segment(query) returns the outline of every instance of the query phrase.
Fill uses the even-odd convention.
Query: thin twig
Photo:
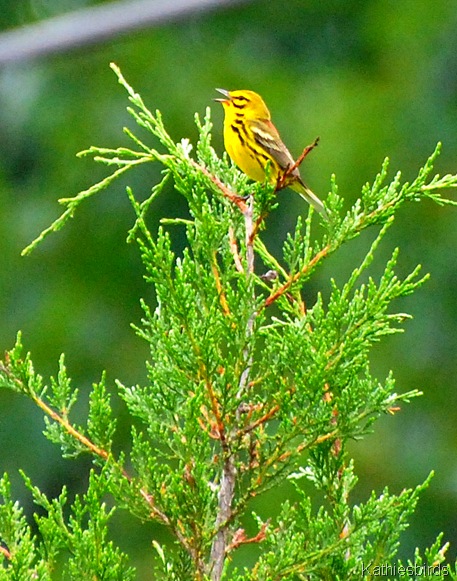
[[[330,245],[327,245],[319,252],[315,255],[311,261],[307,263],[297,272],[286,281],[282,286],[278,288],[265,300],[264,307],[268,307],[269,306],[288,291],[289,288],[319,262],[326,257],[330,250]]]
[[[112,455],[112,454],[101,448],[95,444],[83,434],[74,428],[67,419],[55,411],[38,396],[31,387],[27,385],[13,373],[9,366],[7,360],[7,366],[0,362],[0,371],[9,377],[18,387],[21,393],[29,394],[33,402],[49,417],[54,421],[61,425],[64,430],[72,437],[84,446],[89,452],[116,467],[129,484],[133,486],[134,480],[123,467],[119,465]],[[199,568],[203,570],[204,566],[197,548],[194,548],[179,529],[169,518],[156,504],[153,496],[146,489],[142,488],[139,491],[151,511],[151,516],[170,528],[176,536],[179,541],[192,557]]]
[[[225,294],[221,281],[218,267],[216,255],[216,251],[214,251],[212,257],[212,261],[211,266],[213,274],[222,310],[225,316],[231,315],[230,310]]]
[[[238,272],[244,273],[244,270],[241,259],[239,254],[237,241],[236,238],[233,226],[229,226],[229,243],[231,252],[233,256],[235,266]]]
[[[112,455],[105,450],[99,447],[88,438],[73,427],[66,418],[63,417],[46,404],[38,395],[32,392],[31,395],[33,401],[43,412],[53,420],[61,425],[66,432],[85,447],[94,455],[98,456],[106,462],[110,462],[115,465],[120,471],[123,477],[132,485],[133,480],[124,468],[117,464]],[[148,504],[154,516],[158,517],[164,524],[171,525],[168,517],[161,511],[157,507],[152,496],[144,489],[140,489],[141,494]]]
[[[276,189],[278,190],[282,189],[287,186],[287,179],[301,164],[310,152],[318,145],[320,139],[321,138],[317,137],[312,144],[305,147],[301,155],[297,159],[294,164],[286,168],[286,169],[282,174],[278,176],[277,185]]]
[[[254,239],[254,226],[253,219],[254,201],[254,197],[250,196],[246,209],[243,213],[245,221],[245,233],[246,247],[247,269],[247,275],[250,276],[254,273],[254,247],[253,243]]]
[[[207,168],[190,159],[190,163],[199,170],[207,177],[213,182],[226,198],[237,205],[240,210],[243,214],[246,212],[247,206],[245,198],[237,195],[230,191],[222,182],[218,177],[210,173]]]
[[[240,435],[245,434],[252,431],[262,424],[269,420],[279,411],[280,407],[276,405],[266,413],[260,418],[259,418],[253,422],[246,426],[240,431]]]
[[[266,213],[261,213],[256,220],[253,226],[250,237],[249,243],[253,246],[254,241],[257,236],[260,229],[261,224],[262,224],[266,217]]]
[[[259,543],[266,539],[266,531],[270,523],[270,519],[264,523],[262,525],[258,533],[253,537],[247,537],[244,529],[239,529],[236,531],[230,544],[227,548],[227,553],[235,549],[244,544]]]
[[[255,237],[254,230],[255,226],[253,221],[254,199],[252,195],[244,213],[245,225],[246,256],[247,262],[247,277],[251,277],[254,273],[254,258],[255,260],[254,243]],[[239,385],[237,396],[239,399],[248,386],[250,372],[252,364],[252,355],[250,354],[249,339],[253,332],[255,319],[257,314],[254,310],[247,321],[246,332],[246,346],[244,350],[244,355],[246,358],[246,366],[241,375]],[[253,288],[252,293],[252,300],[254,304],[255,297]]]

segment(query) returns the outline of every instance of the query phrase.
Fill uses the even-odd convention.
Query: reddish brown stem
[[[229,228],[229,237],[230,249],[232,253],[236,269],[241,273],[244,273],[244,269],[242,263],[241,258],[239,254],[237,242],[233,227],[231,225]]]
[[[278,288],[265,300],[264,307],[268,307],[269,306],[288,291],[291,286],[303,276],[321,260],[326,257],[330,249],[330,245],[326,245],[321,251],[316,254],[310,262],[304,265],[302,269],[297,272],[286,281],[282,286]]]
[[[286,168],[283,174],[278,177],[277,186],[277,190],[283,189],[286,185],[287,177],[293,173],[301,164],[310,152],[318,145],[320,137],[317,137],[312,144],[305,147],[301,155],[297,159],[294,164]]]
[[[29,395],[36,405],[49,417],[54,421],[61,425],[64,430],[84,446],[92,454],[117,467],[122,475],[129,484],[133,484],[133,480],[126,470],[119,465],[110,453],[96,445],[88,438],[73,427],[66,417],[58,413],[47,404],[27,385],[15,375],[9,367],[8,357],[6,357],[7,365],[0,364],[0,371],[8,375],[18,386],[21,392]],[[185,536],[174,523],[172,523],[168,516],[158,508],[152,495],[146,489],[142,488],[139,491],[151,511],[151,516],[157,519],[170,528],[176,536],[179,541],[188,552],[196,563],[198,568],[203,571],[204,567],[203,563],[197,549],[191,545]],[[2,550],[3,554],[8,557],[8,550]]]
[[[230,544],[227,548],[227,554],[240,546],[240,545],[254,543],[259,543],[266,539],[266,531],[269,525],[269,520],[268,522],[263,523],[258,533],[253,537],[247,537],[244,529],[239,529],[236,531]]]
[[[223,195],[232,202],[236,204],[239,209],[242,213],[245,213],[247,209],[246,199],[237,195],[230,191],[222,182],[218,177],[212,174],[203,166],[192,160],[190,160],[191,164],[198,169],[219,188]]]
[[[273,408],[266,413],[260,418],[246,426],[239,432],[242,434],[244,434],[254,430],[260,425],[264,423],[273,417],[280,408],[277,404]]]

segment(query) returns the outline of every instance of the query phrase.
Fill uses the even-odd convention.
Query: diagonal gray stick
[[[128,32],[174,21],[218,7],[235,5],[247,0],[172,0],[119,0],[50,18],[43,21],[0,33],[0,65],[66,51],[97,43]]]

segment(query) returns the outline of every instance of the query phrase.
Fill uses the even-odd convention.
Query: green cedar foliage
[[[440,536],[432,547],[405,564],[396,560],[400,534],[428,482],[396,495],[385,490],[356,505],[350,499],[357,480],[347,449],[347,441],[362,438],[381,415],[394,412],[421,392],[397,393],[392,373],[381,382],[370,373],[371,346],[386,335],[399,332],[408,315],[393,311],[392,301],[415,291],[426,279],[418,267],[402,279],[395,272],[399,250],[395,250],[376,281],[366,272],[400,205],[429,198],[440,204],[453,203],[441,197],[442,189],[457,187],[457,176],[430,177],[439,145],[412,183],[403,183],[399,172],[389,184],[387,159],[373,183],[364,186],[360,200],[345,214],[334,177],[326,203],[329,216],[317,236],[312,229],[315,217],[312,208],[285,241],[280,258],[273,255],[260,238],[268,215],[280,201],[273,187],[251,183],[224,158],[219,159],[210,145],[210,110],[202,122],[196,117],[200,138],[194,149],[187,139],[175,144],[166,131],[159,112],[151,113],[113,64],[118,79],[128,92],[133,118],[157,140],[159,149],[153,149],[126,129],[136,148],[92,148],[82,153],[115,168],[109,177],[73,198],[60,200],[66,210],[24,252],[64,225],[82,201],[105,188],[120,175],[143,163],[160,162],[163,178],[142,203],[127,189],[137,219],[127,237],[138,244],[157,307],[153,308],[143,301],[144,317],[135,332],[150,345],[147,385],[116,385],[132,417],[131,450],[124,455],[112,451],[116,427],[104,378],[92,388],[86,425],[75,425],[70,416],[78,395],[67,376],[62,357],[57,377],[45,383],[19,341],[0,363],[0,385],[26,395],[44,412],[46,437],[60,446],[67,458],[88,452],[94,458],[87,491],[69,504],[65,488],[57,499],[49,499],[22,474],[37,506],[41,507],[33,534],[20,506],[12,500],[8,475],[1,480],[0,530],[3,561],[0,579],[55,579],[61,568],[65,579],[127,580],[136,578],[127,558],[109,539],[110,518],[115,510],[125,510],[143,521],[157,521],[169,530],[175,541],[170,547],[152,539],[157,565],[149,578],[171,580],[350,580],[386,575],[391,578],[414,579],[420,566],[423,578],[457,578],[456,568],[444,563],[446,547]],[[363,260],[341,287],[332,281],[328,299],[319,294],[313,304],[305,303],[306,284],[325,259],[368,227],[377,233]],[[190,219],[164,217],[156,233],[147,229],[146,216],[169,179],[187,201]],[[287,481],[295,485],[297,501],[282,503],[272,521],[252,513],[251,500]],[[172,248],[170,229],[185,228],[187,245],[179,257]],[[252,565],[246,566],[236,560],[238,548],[246,545],[253,549]],[[255,533],[248,535],[243,526],[248,520]]]

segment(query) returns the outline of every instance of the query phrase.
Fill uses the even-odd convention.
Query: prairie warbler
[[[272,122],[270,113],[262,98],[255,92],[248,90],[242,90],[228,91],[224,89],[216,89],[225,98],[214,99],[223,105],[225,115],[224,122],[224,142],[227,152],[232,160],[247,176],[256,181],[263,182],[266,177],[266,169],[269,162],[269,181],[276,184],[285,175],[284,184],[298,193],[319,212],[325,217],[327,216],[323,203],[308,187],[302,180],[298,166],[287,175],[287,170],[293,166],[295,162],[287,148],[282,141],[277,130]]]

